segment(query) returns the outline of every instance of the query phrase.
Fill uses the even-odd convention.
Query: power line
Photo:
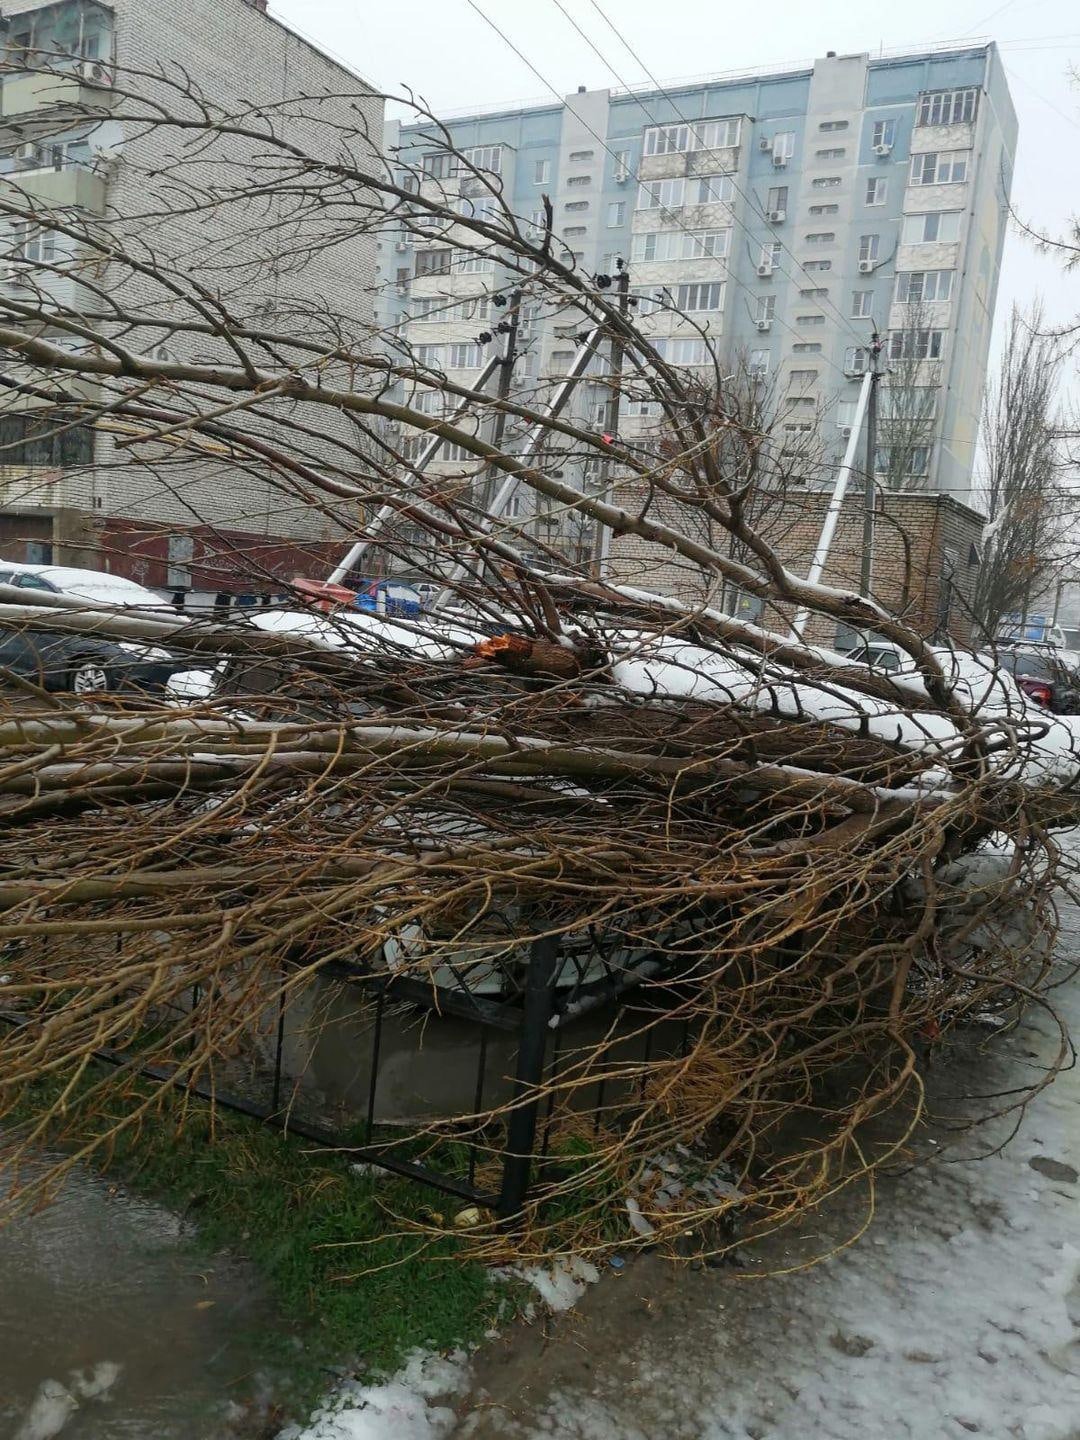
[[[700,140],[700,134],[695,128],[696,122],[690,121],[679,109],[671,93],[667,91],[629,43],[607,16],[596,0],[590,0],[594,8],[626,50],[642,68],[659,93],[671,104],[679,120],[687,125],[696,138]],[[762,220],[782,250],[812,285],[815,280],[784,243],[766,214],[762,214]],[[852,336],[863,346],[866,342],[850,324],[850,318],[845,315],[825,296],[825,304],[837,317]],[[623,86],[629,89],[624,81],[579,26],[567,15],[574,27]],[[748,206],[757,205],[740,187],[734,177],[729,173],[729,178],[735,191],[740,195]],[[633,96],[640,109],[653,124],[657,123],[656,119],[637,97]],[[778,266],[782,273],[796,285],[795,277]],[[552,0],[563,14],[567,14],[560,0]],[[740,221],[749,239],[750,233],[744,222]]]
[[[619,159],[607,142],[564,98],[545,76],[541,73],[498,25],[480,7],[475,0],[466,1],[560,103],[564,104],[578,122],[614,160]],[[749,286],[735,275],[725,266],[723,275],[754,300],[758,298]],[[797,343],[808,343],[801,334],[779,317],[775,317],[783,329],[792,335]],[[850,378],[837,364],[823,354],[816,356],[838,372],[846,382]],[[675,227],[688,236],[695,234],[684,223],[672,216]],[[714,193],[709,186],[709,194]]]

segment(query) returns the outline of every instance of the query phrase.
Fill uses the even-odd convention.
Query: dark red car
[[[1002,668],[1013,675],[1019,688],[1038,704],[1056,714],[1080,714],[1080,678],[1049,649],[1036,650],[1003,648],[998,651],[998,660]]]

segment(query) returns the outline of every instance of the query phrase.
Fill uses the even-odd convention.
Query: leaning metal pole
[[[527,430],[524,446],[513,458],[520,464],[527,465],[540,446],[546,434],[546,423],[557,416],[565,406],[593,356],[603,328],[597,325],[584,336],[566,375],[541,418]],[[509,475],[504,479],[479,527],[487,533],[503,513],[519,482],[517,475]],[[460,562],[449,577],[446,584],[432,603],[431,609],[440,609],[453,594],[467,567]]]
[[[354,544],[328,577],[328,582],[338,584],[357,565],[368,547],[378,535],[389,518],[398,512],[398,507],[384,504],[373,519],[364,539]],[[412,468],[414,474],[422,474],[446,442],[441,435],[435,435],[421,453]],[[498,368],[504,364],[505,355],[497,354],[488,361],[475,382],[473,390],[480,391]],[[449,417],[449,423],[454,423],[467,413],[473,402],[470,397],[461,403]]]
[[[816,549],[807,578],[807,583],[815,584],[820,580],[830,549],[854,463],[873,378],[869,369],[864,376],[848,443],[836,480]],[[796,638],[801,640],[809,617],[809,611],[804,607],[796,613],[791,627]]]

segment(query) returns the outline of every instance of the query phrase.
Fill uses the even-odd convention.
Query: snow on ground
[[[970,1158],[1008,1137],[1009,1126],[965,1136],[945,1160],[892,1176],[879,1186],[872,1218],[866,1188],[851,1188],[821,1207],[799,1234],[782,1233],[748,1248],[746,1267],[692,1270],[646,1256],[589,1288],[577,1312],[561,1317],[552,1336],[524,1326],[471,1361],[414,1355],[402,1373],[380,1386],[349,1386],[296,1440],[776,1440],[1080,1440],[1080,1072],[1071,1068],[1035,1099],[1020,1131],[999,1154]],[[936,1120],[915,1147],[920,1156],[948,1143],[973,1094],[1000,1093],[1039,1079],[1058,1044],[1057,1028],[1037,1010],[994,1053],[983,1054],[977,1036],[933,1065],[928,1086]],[[1080,1034],[1080,981],[1055,991],[1055,1003]],[[1080,956],[1080,912],[1066,906],[1062,954]],[[804,1270],[807,1259],[835,1251],[831,1258]],[[868,1233],[851,1241],[870,1216]]]
[[[475,1408],[453,1434],[473,1440],[883,1440],[1079,1440],[1080,1422],[1080,1073],[1072,1068],[1036,1099],[1018,1135],[996,1156],[922,1166],[882,1183],[868,1234],[812,1269],[790,1273],[812,1253],[825,1254],[855,1234],[869,1211],[865,1189],[848,1191],[822,1207],[800,1236],[775,1236],[750,1251],[747,1269],[694,1272],[646,1260],[594,1288],[583,1302],[581,1318],[550,1345],[477,1362],[474,1377]],[[931,1068],[930,1096],[942,1120],[921,1140],[921,1153],[950,1140],[947,1118],[967,1113],[961,1092],[999,1092],[1037,1080],[1058,1045],[1058,1030],[1045,1014],[1034,1013],[993,1059],[972,1044]],[[1063,1014],[1080,1034],[1080,981],[1054,993]],[[1080,949],[1080,913],[1068,906],[1063,949],[1075,957]],[[964,1156],[981,1153],[972,1136],[961,1142]]]
[[[415,1350],[396,1377],[367,1385],[353,1381],[345,1382],[315,1411],[307,1428],[290,1427],[279,1434],[278,1440],[437,1440],[451,1433],[456,1417],[446,1401],[464,1390],[468,1365],[463,1351],[444,1357]]]

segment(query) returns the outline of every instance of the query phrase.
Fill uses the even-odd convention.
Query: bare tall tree
[[[1057,390],[1062,360],[1059,342],[1044,333],[1044,319],[1040,306],[1025,315],[1013,307],[1000,366],[987,391],[983,420],[983,460],[982,491],[989,522],[983,538],[983,553],[973,595],[973,610],[985,636],[993,640],[1006,616],[1022,617],[1051,586],[1064,561],[1063,538],[1073,507],[1061,486],[1062,464],[1056,416]]]

